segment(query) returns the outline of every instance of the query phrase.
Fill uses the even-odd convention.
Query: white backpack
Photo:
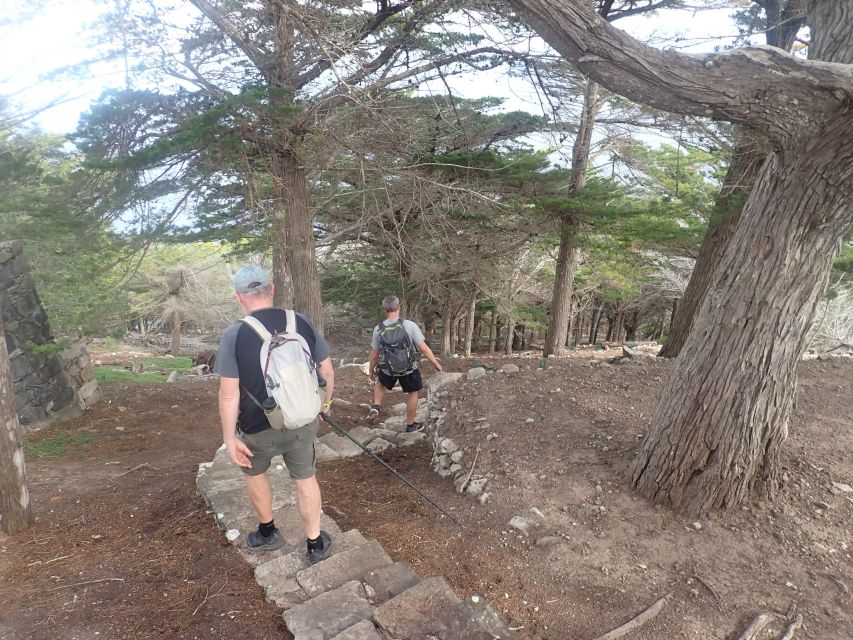
[[[286,325],[284,333],[271,334],[259,320],[251,316],[244,317],[242,321],[254,330],[262,341],[260,353],[260,365],[266,385],[268,397],[275,400],[276,408],[267,409],[246,390],[254,402],[265,411],[273,429],[297,429],[310,423],[318,417],[322,407],[322,402],[316,369],[307,342],[297,331],[296,316],[294,310],[286,310]]]

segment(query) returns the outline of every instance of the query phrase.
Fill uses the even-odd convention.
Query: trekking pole
[[[379,457],[358,440],[345,431],[338,425],[326,414],[321,414],[323,420],[338,433],[352,441],[366,453],[381,464],[399,479],[412,489],[433,506],[457,525],[464,528],[462,524],[425,493],[413,484],[398,471]]]

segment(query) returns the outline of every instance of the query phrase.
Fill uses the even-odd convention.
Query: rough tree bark
[[[694,325],[699,308],[708,291],[720,261],[739,222],[743,205],[766,157],[766,152],[757,142],[750,142],[747,137],[736,147],[709,225],[704,237],[700,252],[684,294],[673,319],[669,337],[658,356],[672,358],[678,356]]]
[[[454,315],[452,305],[446,304],[442,310],[442,316],[441,353],[442,357],[450,357],[453,352],[453,339],[452,330]]]
[[[739,141],[734,150],[731,161],[696,263],[678,311],[674,316],[669,337],[658,356],[674,358],[678,356],[695,322],[700,305],[707,293],[715,275],[718,265],[740,219],[742,209],[767,154],[766,142],[747,130],[742,130],[738,135]],[[768,27],[766,32],[767,44],[789,52],[796,40],[797,34],[805,22],[806,11],[811,0],[763,0],[759,3],[764,9]]]
[[[281,196],[275,208],[276,223],[285,229],[285,254],[292,280],[293,300],[294,308],[308,316],[319,333],[323,333],[323,313],[320,282],[317,269],[313,228],[313,216],[309,202],[310,192],[305,174],[305,168],[296,154],[290,151],[274,154],[272,165],[273,176]],[[287,291],[286,283],[281,283]]]
[[[547,41],[594,79],[632,99],[678,113],[712,116],[749,126],[768,138],[771,149],[715,277],[711,293],[702,304],[695,326],[664,388],[649,435],[633,463],[632,482],[641,493],[691,514],[741,504],[757,488],[772,496],[779,485],[779,451],[786,437],[796,381],[796,368],[805,346],[805,337],[824,291],[839,243],[853,221],[853,122],[850,105],[853,100],[853,2],[812,1],[808,17],[813,39],[809,60],[802,60],[772,47],[747,48],[698,56],[655,50],[610,27],[579,0],[513,0]]]
[[[505,332],[503,349],[505,355],[512,355],[515,335],[515,329],[516,323],[514,318],[510,315],[508,315],[504,327]]]
[[[578,223],[577,217],[567,213],[562,216],[560,222],[560,245],[550,311],[551,315],[544,347],[544,356],[559,355],[564,351],[571,314],[571,308]],[[571,189],[575,193],[581,191],[585,186],[595,119],[599,107],[598,96],[599,85],[592,81],[588,81],[585,88],[582,114],[572,156]]]
[[[2,312],[0,312],[0,426],[0,489],[0,525],[7,534],[13,535],[28,527],[32,520],[30,501],[27,486],[23,449],[20,437],[15,395],[2,319]]]

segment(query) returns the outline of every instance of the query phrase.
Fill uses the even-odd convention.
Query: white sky
[[[23,24],[0,26],[0,94],[8,97],[26,111],[41,109],[55,101],[62,103],[37,114],[33,121],[47,131],[61,133],[73,131],[81,114],[106,89],[124,86],[124,71],[120,62],[96,65],[83,78],[67,79],[47,79],[50,73],[66,65],[81,63],[96,56],[97,46],[92,40],[93,32],[87,29],[107,7],[95,0],[52,0],[42,12]],[[687,39],[675,45],[691,45],[688,51],[709,51],[723,42],[715,38],[735,35],[736,31],[729,17],[729,11],[720,10],[700,12],[668,11],[656,16],[619,21],[618,26],[641,38],[655,36],[657,41],[675,43],[674,36],[679,33]],[[538,101],[523,80],[508,77],[499,71],[454,78],[451,84],[464,97],[502,96],[507,99],[506,108],[540,112]],[[195,10],[187,4],[190,12]]]

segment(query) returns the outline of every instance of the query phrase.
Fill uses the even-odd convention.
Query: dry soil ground
[[[831,482],[853,483],[851,411],[853,364],[848,360],[803,363],[797,406],[784,456],[786,483],[779,499],[699,519],[686,519],[633,496],[624,477],[670,365],[665,362],[604,366],[576,358],[552,363],[546,372],[536,371],[537,360],[513,360],[523,367],[518,374],[491,373],[481,380],[458,384],[446,398],[449,435],[470,447],[481,446],[477,469],[494,473],[489,504],[455,494],[451,482],[433,474],[426,445],[391,452],[385,457],[457,515],[466,527],[458,529],[366,457],[324,464],[319,471],[327,510],[343,528],[356,527],[380,541],[395,560],[408,560],[422,575],[444,575],[462,593],[481,592],[525,638],[591,639],[629,619],[664,594],[674,594],[660,616],[629,639],[735,638],[758,612],[803,613],[805,624],[796,637],[826,640],[853,638],[851,535],[853,500],[830,492]],[[248,566],[224,540],[194,489],[198,462],[209,460],[220,441],[216,418],[214,381],[154,385],[104,384],[105,400],[80,418],[27,436],[28,471],[36,518],[33,528],[12,538],[0,536],[0,638],[286,638],[278,609],[265,603]],[[339,369],[339,396],[357,403],[369,401],[365,376],[356,368]],[[514,514],[533,519],[531,506],[546,517],[526,538],[506,525]],[[358,404],[335,411],[340,422],[355,425],[365,411]],[[563,542],[542,548],[532,542],[542,535],[562,536]],[[450,367],[465,371],[469,363],[456,360]]]

